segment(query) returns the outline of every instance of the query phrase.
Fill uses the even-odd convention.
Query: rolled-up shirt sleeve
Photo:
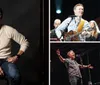
[[[60,32],[62,32],[67,28],[69,21],[70,23],[71,17],[70,17],[66,19],[55,29],[55,32],[58,38],[61,38],[62,33]]]

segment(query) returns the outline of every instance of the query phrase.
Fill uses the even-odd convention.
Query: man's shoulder
[[[8,25],[3,25],[2,28],[7,34],[9,34],[14,32],[14,28]]]
[[[73,17],[68,17],[64,20],[71,20],[72,18]]]
[[[70,58],[65,58],[66,63],[68,61],[70,61]]]
[[[64,23],[63,24],[69,23],[70,22],[72,18],[70,17],[66,17],[68,18],[64,19],[62,23],[60,24]],[[59,26],[58,25],[58,27],[59,27]]]
[[[8,25],[4,25],[1,27],[7,30],[13,30],[14,28]]]

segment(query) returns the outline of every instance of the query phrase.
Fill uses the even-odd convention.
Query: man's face
[[[58,20],[56,20],[54,23],[54,27],[56,28],[62,23]]]
[[[77,6],[75,10],[74,8],[74,14],[77,16],[82,17],[83,13],[84,13],[84,9],[83,6]]]
[[[75,59],[75,52],[74,51],[70,51],[68,54],[69,58],[74,59]]]

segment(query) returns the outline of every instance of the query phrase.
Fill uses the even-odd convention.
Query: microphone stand
[[[79,55],[80,62],[83,68],[83,61],[81,55]],[[82,85],[83,85],[83,78],[81,84]]]
[[[79,55],[81,65],[83,66],[83,61],[81,56]]]
[[[88,67],[89,77],[88,85],[93,85],[91,80],[91,76],[90,69]],[[89,57],[87,52],[87,61],[89,65]]]

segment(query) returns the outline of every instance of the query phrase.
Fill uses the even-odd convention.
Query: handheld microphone
[[[80,54],[76,54],[75,56],[79,58],[80,56]]]

